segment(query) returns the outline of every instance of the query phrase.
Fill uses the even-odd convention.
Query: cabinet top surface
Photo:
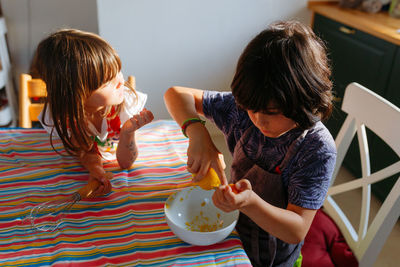
[[[312,1],[308,2],[308,9],[314,12],[354,28],[360,30],[400,46],[400,19],[389,16],[387,12],[380,12],[373,14],[367,13],[356,9],[340,8],[337,2],[325,2]]]

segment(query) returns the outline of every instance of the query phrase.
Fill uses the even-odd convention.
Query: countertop
[[[388,11],[383,11],[373,14],[356,9],[345,8],[339,7],[338,2],[332,2],[308,1],[308,7],[313,13],[313,18],[315,13],[319,14],[339,22],[377,37],[400,46],[400,19],[389,16]]]

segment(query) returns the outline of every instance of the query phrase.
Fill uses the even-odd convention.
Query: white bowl
[[[164,206],[165,217],[168,224],[173,233],[182,240],[193,245],[209,245],[217,243],[225,239],[233,230],[237,222],[239,214],[238,210],[233,211],[228,213],[224,212],[215,206],[212,201],[212,195],[215,190],[204,190],[196,186],[187,187],[169,196]]]

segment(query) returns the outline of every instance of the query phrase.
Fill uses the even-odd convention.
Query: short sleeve
[[[206,118],[210,119],[223,133],[226,139],[230,152],[233,153],[235,145],[240,138],[243,133],[251,124],[251,122],[247,114],[247,112],[238,108],[231,92],[204,91],[203,98],[203,112]]]
[[[232,131],[231,127],[235,122],[236,106],[233,95],[229,92],[205,91],[204,90],[203,99],[203,110],[205,117],[213,121],[220,130],[225,134],[230,134],[228,133]]]
[[[336,161],[336,147],[334,141],[329,132],[325,127],[323,127],[314,132],[304,143],[301,150],[295,156],[287,175],[290,177],[288,181],[288,201],[295,205],[310,209],[319,209],[322,205],[325,199],[330,182],[334,169]]]

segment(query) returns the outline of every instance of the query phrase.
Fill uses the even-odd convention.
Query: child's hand
[[[211,139],[209,134],[207,130],[203,125],[199,124],[192,124],[190,130],[195,130],[192,131],[189,137],[189,146],[187,152],[188,159],[187,164],[187,168],[189,172],[196,174],[194,178],[194,182],[200,181],[203,177],[207,174],[210,167],[214,169],[221,181],[221,184],[227,184],[226,176],[224,170],[226,166],[222,155],[215,146]]]
[[[212,197],[214,205],[220,209],[225,212],[230,212],[241,208],[246,206],[252,192],[252,188],[250,183],[247,179],[243,179],[234,184],[236,191],[238,192],[233,192],[234,190],[228,185],[222,185],[218,188],[217,188]]]
[[[134,132],[141,127],[150,122],[154,119],[154,116],[151,111],[150,111],[145,108],[139,113],[140,114],[135,115],[131,118],[125,122],[121,129],[121,133],[126,133],[130,134]]]
[[[104,169],[100,170],[100,167],[98,171],[94,171],[95,169],[89,173],[89,182],[94,179],[98,181],[99,185],[95,188],[93,188],[93,190],[88,197],[92,198],[102,196],[111,192],[112,188],[112,186],[110,180],[113,176],[112,173],[106,172],[105,173]]]

